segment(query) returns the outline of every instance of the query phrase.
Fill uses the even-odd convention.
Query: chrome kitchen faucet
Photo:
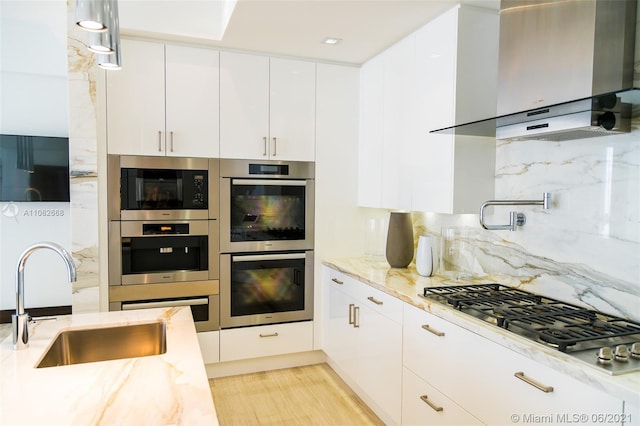
[[[75,264],[70,254],[62,247],[56,243],[48,242],[41,242],[28,247],[20,256],[17,264],[16,275],[16,314],[12,315],[13,344],[14,350],[27,349],[29,337],[28,330],[29,315],[24,312],[24,270],[26,261],[32,253],[39,249],[49,249],[54,251],[59,254],[65,262],[67,269],[70,282],[76,281],[76,269]]]

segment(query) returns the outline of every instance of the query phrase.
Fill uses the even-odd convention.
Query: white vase
[[[419,236],[417,251],[416,256],[416,267],[419,275],[424,276],[431,276],[433,272],[434,258],[434,238],[431,236]]]

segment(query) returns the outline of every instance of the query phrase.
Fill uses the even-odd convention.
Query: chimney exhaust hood
[[[497,117],[431,131],[435,133],[458,134],[491,137],[508,140],[531,139],[559,141],[630,132],[633,105],[640,105],[640,88],[634,87],[633,77],[636,36],[637,0],[501,0],[497,106]]]

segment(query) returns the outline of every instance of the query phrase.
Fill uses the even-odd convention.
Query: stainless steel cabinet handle
[[[353,323],[354,328],[359,328],[359,309],[361,309],[357,306],[355,306],[354,309],[354,325]]]
[[[273,139],[273,154],[271,155],[276,156],[276,148],[277,142],[276,137],[271,138]]]
[[[523,372],[517,372],[513,374],[515,375],[514,376],[521,380],[525,382],[546,393],[548,393],[553,392],[554,388],[551,386],[547,386],[542,384],[531,378],[526,376]]]
[[[172,130],[170,133],[170,151],[173,152],[174,150],[174,133]]]
[[[378,305],[383,305],[383,302],[374,298],[375,297],[371,296],[366,298],[368,299],[368,300]]]
[[[349,304],[349,324],[352,325],[353,325],[355,321],[353,317],[353,308],[356,306],[353,304]]]
[[[267,137],[263,137],[263,156],[266,156],[267,154]]]
[[[259,334],[260,338],[275,337],[279,336],[278,335],[278,333],[276,332],[269,334],[263,334],[261,333]]]
[[[443,411],[443,407],[441,406],[439,406],[429,400],[427,395],[423,395],[419,397],[421,398],[420,399],[428,405],[434,410],[437,412],[439,412]]]
[[[160,131],[158,131],[158,151],[161,152],[162,150],[162,132]]]
[[[344,284],[344,282],[336,278],[332,278],[331,280],[336,283],[342,285]]]
[[[427,324],[425,324],[421,326],[423,329],[437,336],[441,337],[445,335],[445,333],[437,330],[433,328]]]

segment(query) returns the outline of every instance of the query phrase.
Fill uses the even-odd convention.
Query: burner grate
[[[518,334],[532,338],[540,342],[556,347],[563,352],[580,342],[588,342],[634,335],[640,336],[640,324],[621,318],[604,314],[563,302],[499,284],[433,287],[425,287],[423,293],[424,297],[448,304],[461,311],[495,324]]]

